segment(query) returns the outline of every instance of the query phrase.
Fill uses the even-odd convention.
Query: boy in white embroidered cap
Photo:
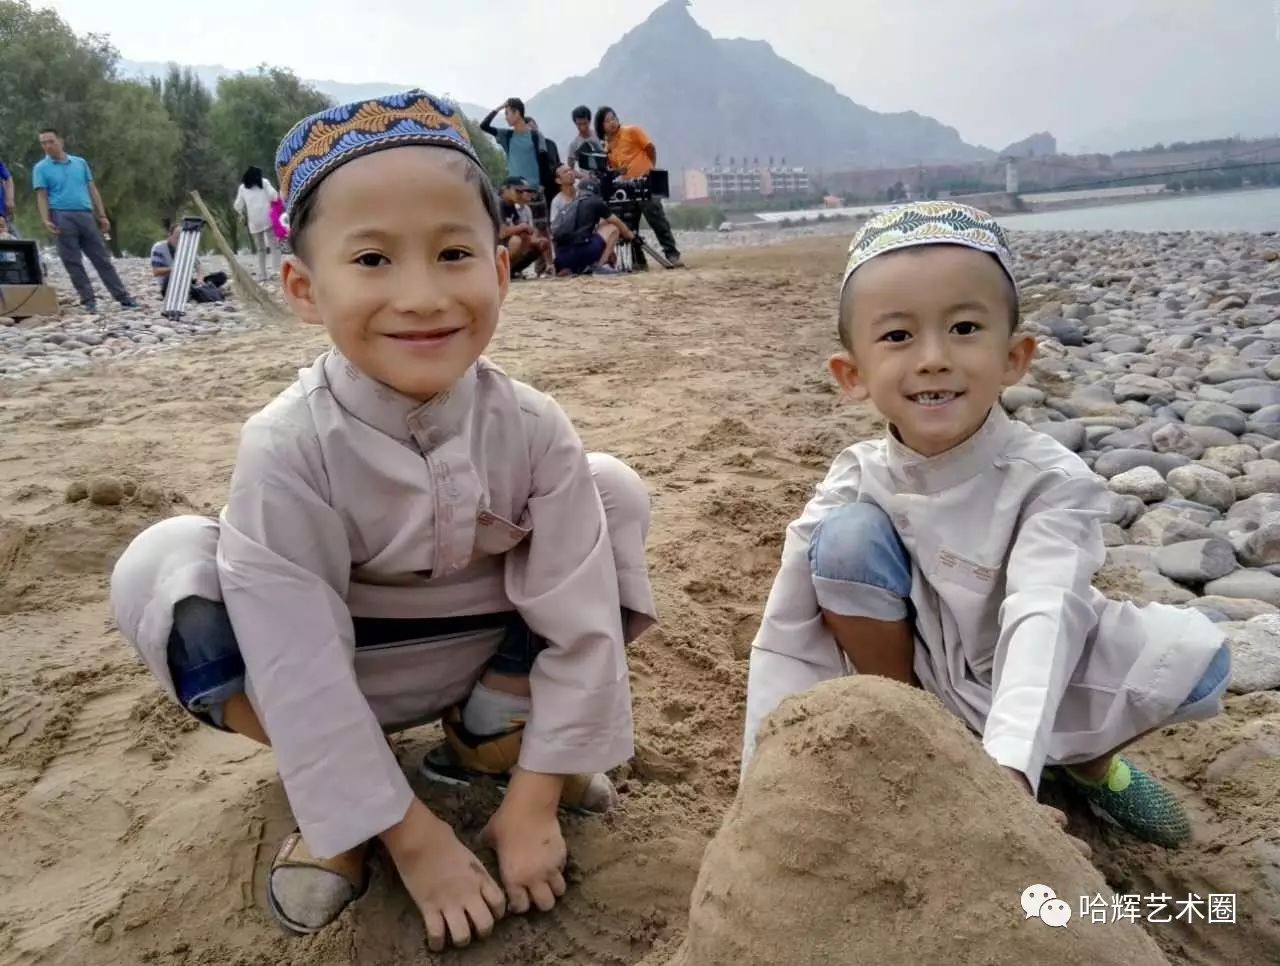
[[[1014,780],[1035,795],[1044,765],[1059,765],[1098,815],[1147,840],[1175,848],[1191,834],[1184,810],[1168,790],[1117,752],[1153,728],[1218,713],[1229,675],[1230,659],[1220,632],[1200,613],[1154,604],[1142,608],[1105,599],[1090,583],[1106,557],[1100,530],[1109,510],[1108,488],[1073,452],[1005,415],[999,393],[1025,376],[1035,350],[1035,340],[1020,328],[1018,295],[1005,233],[987,213],[945,201],[897,207],[869,221],[854,238],[840,296],[838,330],[843,349],[830,359],[831,373],[849,398],[872,402],[889,423],[885,439],[855,444],[840,455],[801,516],[788,527],[781,565],[752,649],[744,755],[749,760],[759,722],[787,695],[849,671],[887,676],[929,689],[978,734],[989,754]]]
[[[564,412],[550,397],[507,376],[485,357],[510,280],[506,250],[499,245],[497,201],[454,106],[418,90],[330,109],[303,121],[284,139],[276,162],[295,246],[281,273],[285,297],[302,322],[324,326],[334,347],[244,425],[226,509],[218,520],[176,516],[136,537],[112,572],[112,602],[119,626],[172,697],[202,721],[270,744],[300,832],[288,837],[275,858],[266,888],[271,914],[293,932],[311,933],[331,923],[364,890],[369,841],[381,840],[422,915],[432,951],[487,936],[504,913],[551,909],[566,889],[559,805],[601,813],[617,801],[605,772],[632,756],[633,732],[624,644],[655,620],[644,555],[649,506],[644,483],[624,463],[605,454],[587,454]],[[502,886],[411,788],[383,734],[441,718],[447,740],[421,766],[426,778],[460,785],[489,775],[506,793],[481,837],[497,854]]]

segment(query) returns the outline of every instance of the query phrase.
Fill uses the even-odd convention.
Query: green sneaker
[[[1095,814],[1143,840],[1169,848],[1179,848],[1190,840],[1191,834],[1189,818],[1180,803],[1165,786],[1120,755],[1113,755],[1107,775],[1095,782],[1083,779],[1068,768],[1063,770],[1080,789]]]

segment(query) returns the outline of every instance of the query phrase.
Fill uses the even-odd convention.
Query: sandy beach
[[[590,448],[614,452],[645,476],[654,500],[649,559],[663,622],[630,648],[639,754],[616,775],[623,806],[606,820],[567,819],[571,891],[554,913],[505,920],[490,942],[438,957],[426,954],[421,923],[387,864],[379,867],[369,892],[330,930],[309,939],[286,939],[260,909],[264,877],[279,839],[294,827],[269,752],[245,740],[198,727],[165,700],[113,626],[106,599],[110,566],[136,532],[174,513],[217,513],[223,502],[240,425],[324,349],[323,332],[294,324],[195,339],[160,353],[87,364],[63,373],[0,381],[0,850],[0,964],[204,966],[498,964],[631,965],[681,941],[702,855],[737,790],[747,654],[779,556],[783,533],[841,448],[882,431],[873,412],[841,402],[824,365],[834,346],[834,287],[843,262],[845,238],[814,236],[783,245],[694,252],[687,271],[608,279],[516,284],[489,356],[514,375],[557,396]],[[1237,894],[1237,924],[1177,923],[1146,927],[1171,963],[1217,964],[1273,961],[1280,947],[1280,761],[1280,692],[1263,688],[1231,697],[1223,717],[1173,728],[1141,741],[1133,758],[1170,780],[1195,816],[1196,842],[1179,853],[1141,844],[1073,810],[1073,831],[1093,843],[1095,864],[1116,892]],[[497,798],[492,789],[476,800],[415,781],[426,802],[468,834],[476,834]],[[104,477],[126,481],[135,495],[112,507],[66,500],[67,487]],[[396,736],[397,753],[410,774],[439,732],[429,726]],[[1132,570],[1107,573],[1106,587],[1138,597],[1156,595]],[[1033,383],[1050,396],[1070,394],[1070,383],[1042,368]],[[1048,278],[1028,310],[1050,301]],[[806,962],[799,936],[795,963]]]

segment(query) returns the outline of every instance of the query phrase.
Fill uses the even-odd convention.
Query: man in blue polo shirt
[[[3,192],[0,196],[0,219],[4,220],[6,229],[15,237],[19,237],[14,223],[15,211],[15,192],[13,178],[8,168],[0,160],[0,188]]]
[[[54,129],[46,129],[40,132],[40,144],[46,155],[32,170],[32,183],[36,191],[39,211],[45,226],[57,239],[58,254],[85,308],[91,312],[96,311],[96,296],[82,260],[82,254],[88,257],[113,297],[127,308],[136,308],[138,304],[125,288],[113,265],[101,232],[110,231],[110,222],[88,164],[83,158],[65,153],[61,138]]]

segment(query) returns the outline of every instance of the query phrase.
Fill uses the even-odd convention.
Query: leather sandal
[[[457,786],[468,786],[477,779],[489,779],[505,792],[512,772],[518,763],[524,727],[523,721],[500,734],[480,736],[468,731],[463,724],[461,710],[455,706],[441,719],[446,740],[427,753],[420,769],[423,776],[432,781]],[[601,773],[565,776],[560,802],[562,807],[584,815],[605,814],[617,804],[617,793],[608,777]]]
[[[364,894],[369,883],[368,862],[369,849],[367,845],[334,858],[318,859],[311,854],[299,831],[295,830],[284,839],[272,863],[267,884],[267,899],[271,914],[284,929],[298,935],[313,934],[334,922],[347,906]]]

